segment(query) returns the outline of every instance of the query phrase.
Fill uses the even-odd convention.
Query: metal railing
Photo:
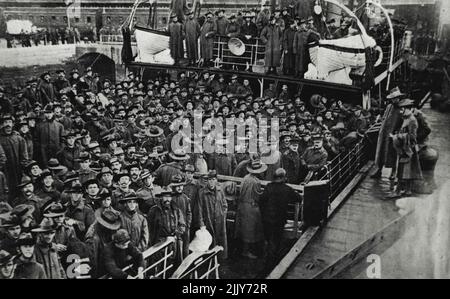
[[[169,237],[164,241],[159,243],[149,248],[142,253],[145,263],[150,265],[146,266],[134,279],[138,279],[142,274],[147,279],[153,279],[160,278],[164,279],[167,278],[168,271],[173,268],[174,252],[174,246],[176,246],[176,241],[175,237]],[[130,265],[122,269],[122,271],[127,272],[134,266]],[[110,275],[106,275],[100,278],[103,279],[111,279]],[[151,270],[155,270],[153,272],[149,273]],[[152,260],[156,259],[156,261]]]
[[[329,180],[329,198],[330,204],[347,185],[360,170],[368,161],[367,148],[369,142],[365,138],[359,142],[351,149],[341,153],[332,160],[328,162],[326,166],[327,170],[325,174],[319,180]],[[367,131],[376,132],[379,128],[379,124],[375,124]]]
[[[170,279],[209,279],[210,275],[214,275],[213,279],[219,279],[219,267],[218,256],[221,251],[223,251],[223,247],[219,246],[215,246],[213,249],[203,253],[193,253],[186,258],[180,266],[175,272]]]
[[[123,36],[120,34],[110,35],[112,34],[101,34],[99,37],[99,43],[104,44],[113,44],[122,43],[123,41]],[[136,43],[136,40],[134,35],[131,35],[131,41],[132,43]]]
[[[230,38],[225,36],[216,36],[214,43],[213,55],[215,59],[219,58],[221,66],[227,66],[230,68],[239,67],[240,69],[244,69],[249,66],[257,65],[257,62],[264,59],[265,47],[259,38],[253,38],[247,41],[242,40],[245,46],[245,52],[240,56],[234,55],[230,50],[228,44]]]

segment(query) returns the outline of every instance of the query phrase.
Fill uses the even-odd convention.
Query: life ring
[[[377,67],[381,64],[383,59],[383,54],[384,56],[382,48],[380,46],[376,46],[375,49],[375,51],[379,53],[378,55],[378,59],[375,63],[374,66]]]

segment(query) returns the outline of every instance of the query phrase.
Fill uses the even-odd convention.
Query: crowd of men
[[[6,34],[7,48],[16,48],[19,44],[23,47],[29,47],[43,45],[71,44],[84,42],[87,43],[94,43],[98,41],[97,30],[96,26],[90,26],[86,28],[79,28],[75,26],[71,27],[52,27],[44,28],[36,32],[29,32],[22,29],[21,33],[18,35],[14,35]],[[102,28],[98,33],[104,32],[109,34],[114,31],[110,29]]]
[[[14,92],[0,88],[0,145],[1,253],[0,278],[73,278],[74,274],[67,271],[72,253],[89,260],[89,275],[93,277],[111,276],[115,278],[132,277],[121,269],[132,261],[135,275],[145,266],[141,252],[171,236],[177,237],[176,264],[180,263],[190,252],[189,244],[198,229],[205,228],[212,236],[212,246],[222,245],[221,259],[228,258],[228,240],[236,240],[243,246],[240,254],[246,258],[256,258],[260,244],[266,244],[267,267],[274,265],[279,257],[283,228],[287,220],[288,204],[300,201],[299,195],[285,183],[298,184],[305,179],[321,178],[328,162],[360,141],[379,113],[376,109],[370,111],[316,94],[307,99],[290,91],[288,85],[282,85],[280,90],[272,82],[259,98],[246,78],[242,80],[235,74],[229,78],[204,72],[187,74],[181,71],[175,80],[165,73],[145,82],[130,72],[126,80],[116,84],[101,79],[88,67],[83,74],[74,69],[68,76],[61,70],[30,79],[25,87]],[[231,182],[219,182],[220,176],[242,177],[239,193]],[[234,120],[235,128],[219,131],[216,126]],[[209,141],[214,147],[214,152],[194,150]],[[279,131],[279,136],[271,134],[267,141],[263,137],[263,131]],[[200,131],[193,130],[196,119],[203,123]],[[172,141],[182,134],[183,147]],[[235,226],[227,225],[227,217],[235,218]],[[265,188],[261,188],[261,180],[271,181]],[[272,128],[273,119],[279,120],[278,126]],[[252,141],[257,141],[256,149],[251,148]],[[232,151],[228,144],[234,140]]]
[[[293,1],[292,4],[281,9],[275,8],[272,13],[267,6],[260,10],[249,10],[226,16],[224,10],[219,10],[214,13],[209,11],[203,16],[197,18],[196,13],[185,6],[185,1],[172,1],[171,14],[168,30],[170,37],[170,52],[176,66],[180,64],[182,59],[187,59],[189,65],[200,64],[206,66],[212,66],[216,57],[213,56],[216,37],[229,38],[238,38],[245,44],[254,44],[257,38],[265,47],[265,67],[270,74],[276,74],[278,68],[282,67],[283,75],[290,75],[302,78],[307,71],[310,58],[308,44],[321,38],[336,39],[350,36],[358,32],[354,27],[353,19],[346,17],[338,17],[323,21],[322,16],[314,13],[311,1],[307,0]],[[184,41],[185,40],[187,57],[184,57]]]

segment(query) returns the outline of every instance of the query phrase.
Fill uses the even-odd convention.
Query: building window
[[[51,16],[52,21],[56,21],[57,19],[57,17],[55,16]]]
[[[91,23],[92,21],[92,19],[89,15],[87,18],[86,16],[86,21],[87,23]]]
[[[75,23],[79,23],[80,19],[77,17],[74,18],[75,22]]]

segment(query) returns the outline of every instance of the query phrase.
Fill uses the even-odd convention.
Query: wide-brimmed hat
[[[35,207],[32,205],[25,204],[21,204],[16,206],[15,206],[10,213],[11,213],[11,215],[19,217],[21,220],[22,221],[29,217],[32,217],[33,212],[35,211]]]
[[[251,162],[247,167],[246,166],[248,172],[256,174],[265,172],[267,169],[267,165],[263,163],[262,163],[260,159],[256,159],[252,161]]]
[[[118,202],[121,203],[126,202],[131,200],[135,200],[138,201],[138,202],[143,200],[142,197],[137,196],[134,192],[132,192],[123,197],[119,198]]]
[[[112,170],[108,167],[102,167],[100,171],[97,175],[97,179],[99,179],[105,174],[109,174],[113,175],[113,174]]]
[[[169,185],[169,187],[171,187],[184,186],[186,183],[184,179],[181,175],[177,174],[172,177],[171,182]]]
[[[182,161],[190,159],[190,156],[184,151],[186,150],[180,149],[175,149],[173,152],[169,153],[169,157],[174,160],[178,161]]]
[[[72,170],[68,172],[67,172],[63,182],[64,185],[67,185],[72,182],[76,180],[79,180],[79,174],[76,172]]]
[[[51,232],[56,230],[56,227],[54,221],[50,218],[44,218],[38,227],[32,230],[32,232],[40,233]]]
[[[403,99],[398,105],[399,108],[410,108],[415,106],[416,105],[414,100],[410,99]]]
[[[43,212],[44,212],[44,217],[52,218],[55,217],[63,216],[67,212],[67,208],[62,205],[61,203],[53,202],[45,208]]]
[[[91,156],[88,152],[81,152],[79,156],[80,157],[74,160],[77,162],[83,162],[89,160],[90,160]]]
[[[402,93],[399,88],[400,87],[396,87],[392,89],[386,97],[386,99],[394,99],[406,96],[406,94]]]
[[[160,192],[155,195],[156,197],[160,198],[164,196],[172,196],[173,194],[173,192],[170,188],[169,190],[166,186],[166,188],[163,188]]]
[[[120,214],[120,213],[114,210],[108,209],[97,209],[95,213],[95,217],[98,223],[104,227],[110,230],[114,231],[119,229],[121,225]]]
[[[30,177],[28,176],[23,176],[21,180],[21,183],[16,186],[20,189],[24,187],[29,184],[33,184],[33,183]]]
[[[20,217],[13,215],[10,213],[8,213],[4,219],[2,221],[0,227],[3,228],[14,227],[22,225]]]

